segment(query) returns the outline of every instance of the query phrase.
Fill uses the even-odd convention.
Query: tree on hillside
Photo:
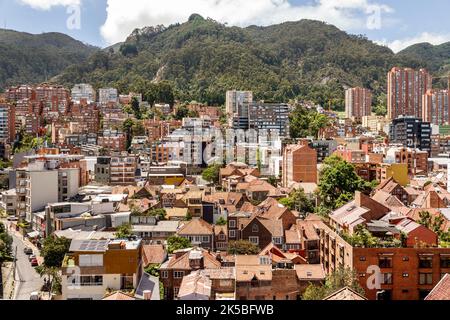
[[[343,288],[348,287],[353,290],[365,297],[365,292],[363,288],[359,284],[358,276],[355,271],[349,268],[339,268],[329,275],[326,278],[325,284],[322,286],[316,286],[312,284],[309,285],[306,290],[302,297],[303,300],[322,300],[328,296]]]
[[[139,99],[138,101],[137,97],[133,97],[131,103],[131,108],[133,112],[133,113],[138,120],[142,119],[142,112],[141,114]]]
[[[259,253],[260,251],[259,247],[252,243],[248,241],[242,240],[238,240],[240,241],[230,241],[228,245],[228,252],[229,254],[240,255],[255,255]]]

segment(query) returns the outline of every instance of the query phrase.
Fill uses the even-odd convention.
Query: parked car
[[[35,258],[31,261],[31,266],[34,267],[40,266],[39,265],[38,260]]]
[[[35,259],[37,259],[36,255],[32,254],[34,255],[30,255],[29,258],[29,260],[30,262]]]
[[[32,294],[31,292],[30,299],[31,300],[36,300],[34,301],[39,300],[40,300],[40,294],[37,292],[33,292]]]
[[[13,222],[18,221],[18,218],[14,216],[8,216],[7,219],[7,221]]]
[[[33,250],[31,248],[27,247],[25,248],[24,249],[24,253],[27,255],[31,255],[33,254]]]

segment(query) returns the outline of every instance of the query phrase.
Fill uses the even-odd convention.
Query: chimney
[[[143,291],[143,299],[147,301],[150,301],[151,300],[152,292],[151,290],[147,290]]]
[[[362,206],[362,193],[360,191],[356,191],[355,194],[355,204],[360,207]]]
[[[299,141],[299,145],[304,146],[309,146],[309,140],[307,139],[300,139]]]

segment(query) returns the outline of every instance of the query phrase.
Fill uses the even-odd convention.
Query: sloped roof
[[[212,281],[207,276],[203,274],[199,271],[196,271],[184,277],[181,283],[178,294],[178,298],[181,299],[184,297],[191,295],[200,295],[204,296],[208,299],[211,295],[211,291]]]
[[[446,274],[436,286],[429,294],[425,299],[426,300],[443,300],[447,301],[450,300],[450,274]]]
[[[340,301],[347,300],[357,300],[361,301],[363,300],[367,300],[366,298],[355,291],[348,287],[345,287],[341,289],[332,294],[322,300],[342,300]]]
[[[204,220],[200,218],[198,219],[194,219],[186,223],[179,229],[177,233],[181,235],[209,235],[213,234],[213,226]]]
[[[212,269],[221,267],[221,263],[210,253],[208,251],[201,248],[190,248],[185,251],[182,255],[177,258],[176,256],[172,256],[167,263],[164,263],[164,266],[160,267],[163,269],[189,270],[191,270],[190,262],[189,258],[192,252],[193,253],[203,256],[204,268],[208,268]]]
[[[119,301],[134,300],[138,300],[132,296],[129,295],[119,291],[117,291],[103,298],[102,300],[114,300]]]
[[[159,264],[163,263],[166,259],[167,255],[167,253],[163,245],[144,245],[142,248],[143,252],[142,257],[144,265],[147,266],[151,264]]]
[[[299,264],[294,266],[298,279],[301,280],[306,281],[311,280],[320,281],[325,280],[326,276],[325,271],[322,265],[320,264],[315,265],[311,264]]]

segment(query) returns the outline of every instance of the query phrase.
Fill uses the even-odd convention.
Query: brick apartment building
[[[345,106],[346,118],[354,119],[358,121],[361,121],[363,117],[371,115],[372,109],[372,94],[370,90],[363,88],[357,87],[355,88],[351,88],[346,90],[345,95]]]
[[[387,98],[388,106],[388,118],[393,120],[401,116],[413,116],[418,118],[422,118],[422,112],[423,96],[428,90],[432,88],[432,78],[428,71],[424,69],[416,70],[408,68],[402,68],[394,67],[388,74]]]
[[[282,167],[283,177],[283,186],[287,187],[293,183],[317,183],[317,151],[309,146],[309,141],[303,140],[297,145],[287,145],[283,154],[283,163]]]

